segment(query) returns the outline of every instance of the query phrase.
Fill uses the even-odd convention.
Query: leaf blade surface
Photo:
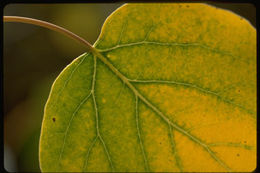
[[[55,82],[48,102],[46,106],[41,139],[41,169],[49,171],[93,171],[100,168],[100,163],[104,162],[104,171],[224,171],[252,171],[256,165],[256,44],[256,31],[248,22],[229,12],[205,5],[199,4],[175,4],[127,4],[117,10],[106,20],[99,38],[94,47],[101,53],[94,55],[84,55],[73,62],[60,76]],[[46,149],[52,145],[52,140],[57,141],[57,145],[51,149]],[[51,117],[55,114],[59,121],[51,122]],[[47,161],[52,155],[56,157]]]

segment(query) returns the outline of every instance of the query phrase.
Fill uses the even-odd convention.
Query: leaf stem
[[[88,52],[90,52],[95,53],[96,51],[92,45],[84,39],[68,30],[64,28],[48,22],[40,20],[25,17],[15,16],[4,16],[3,19],[4,22],[17,22],[31,24],[39,26],[50,29],[51,30],[61,33],[73,39],[74,40],[78,41],[86,47]]]

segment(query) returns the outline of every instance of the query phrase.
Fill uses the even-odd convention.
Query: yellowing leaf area
[[[82,54],[63,70],[54,83],[45,110],[40,142],[40,163],[42,172],[93,172],[97,171],[106,172],[209,172],[236,172],[253,171],[256,167],[256,30],[244,19],[228,11],[202,4],[174,3],[138,4],[125,4],[118,9],[106,20],[99,37],[94,45],[96,52]]]

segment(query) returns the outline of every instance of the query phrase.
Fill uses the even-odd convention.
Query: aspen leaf
[[[244,19],[228,11],[202,4],[192,3],[169,3],[143,4],[125,4],[118,9],[106,20],[99,37],[95,44],[96,54],[86,53],[80,56],[64,69],[55,81],[45,108],[40,141],[40,163],[42,172],[89,172],[100,171],[141,172],[145,171],[154,172],[220,172],[233,171],[237,172],[252,171],[256,168],[256,30]]]

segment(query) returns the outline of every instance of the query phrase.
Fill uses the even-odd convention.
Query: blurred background
[[[41,124],[45,102],[47,101],[48,96],[52,83],[64,67],[70,63],[75,58],[85,52],[84,46],[60,34],[41,27],[26,24],[16,23],[4,23],[4,38],[3,54],[4,98],[4,159],[4,166],[7,171],[12,172],[40,172],[38,157],[38,148]],[[63,27],[77,34],[93,44],[99,35],[102,25],[107,17],[116,9],[122,5],[122,3],[111,3],[107,4],[101,3],[96,4],[88,3],[83,4],[8,4],[4,9],[4,15],[23,16],[47,21]],[[252,25],[256,26],[256,9],[254,5],[246,3],[214,3],[207,3],[218,7],[230,10],[249,20]]]

